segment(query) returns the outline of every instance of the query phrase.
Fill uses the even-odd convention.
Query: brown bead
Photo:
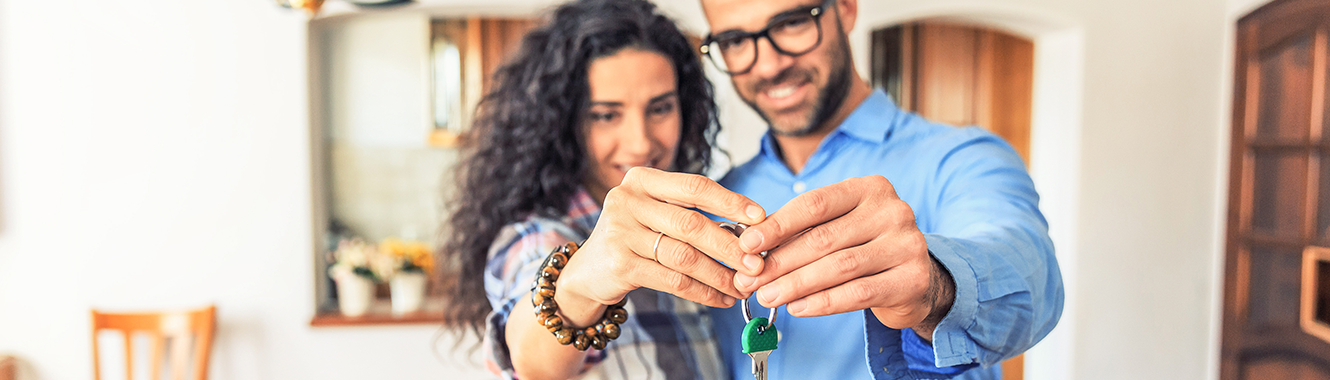
[[[612,307],[607,309],[606,314],[606,318],[616,323],[620,324],[624,323],[627,319],[627,314],[625,309],[617,307]]]
[[[624,298],[612,305],[610,306],[612,307],[623,308],[624,304],[625,306],[627,302],[628,301],[626,295]]]
[[[555,313],[558,309],[557,303],[552,299],[542,299],[542,303],[538,306],[539,310],[537,312],[538,315],[549,315]]]
[[[543,302],[544,297],[541,297],[538,292],[533,291],[531,294],[531,301],[533,305],[538,305],[542,302]]]
[[[551,287],[542,287],[537,289],[536,293],[541,297],[548,298],[553,298],[555,294],[555,289]]]
[[[575,335],[573,330],[566,328],[562,328],[555,332],[554,333],[556,339],[559,343],[563,345],[567,345],[573,343],[575,338],[574,337]]]
[[[567,264],[569,257],[563,253],[559,252],[554,252],[549,258],[549,265],[558,268],[563,268]]]
[[[537,278],[535,285],[532,287],[537,289],[543,287],[554,288],[555,286],[553,281],[542,276]]]
[[[591,342],[591,338],[584,334],[579,334],[575,335],[573,342],[573,346],[580,351],[585,351],[589,347]]]
[[[561,271],[557,268],[549,266],[547,266],[542,269],[541,276],[542,278],[550,280],[552,282],[557,280]]]
[[[548,331],[552,332],[556,332],[563,328],[563,321],[561,317],[554,314],[546,316],[541,323],[546,327]]]
[[[591,347],[597,350],[601,350],[605,349],[606,345],[608,344],[608,340],[601,336],[597,335],[591,339]]]
[[[573,242],[569,242],[564,245],[564,251],[569,258],[579,250],[579,245]]]
[[[593,326],[582,329],[584,335],[586,335],[590,337],[593,337],[599,335],[597,329]]]
[[[599,334],[609,339],[616,339],[620,336],[621,332],[620,327],[617,323],[612,323],[614,322],[606,320],[601,323],[597,325],[597,330]]]

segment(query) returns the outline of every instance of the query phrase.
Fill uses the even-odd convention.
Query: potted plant
[[[357,317],[365,314],[374,300],[375,283],[379,280],[375,268],[384,266],[385,257],[374,246],[367,244],[359,239],[346,239],[339,242],[333,255],[333,263],[329,270],[329,274],[337,284],[338,305],[342,314],[351,317]]]
[[[393,238],[389,238],[381,242],[379,249],[391,262],[390,271],[385,276],[389,282],[392,310],[394,314],[404,314],[418,311],[422,307],[428,282],[428,276],[433,272],[434,258],[430,249],[425,243],[416,241],[405,241]]]

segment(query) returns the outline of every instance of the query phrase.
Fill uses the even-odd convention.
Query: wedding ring
[[[653,256],[653,260],[662,265],[659,260],[657,252],[662,238],[663,238],[663,232],[660,232],[653,246],[653,251],[652,249]]]

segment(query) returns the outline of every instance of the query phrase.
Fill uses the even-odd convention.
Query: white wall
[[[40,379],[86,379],[89,373],[87,311],[91,307],[129,309],[219,304],[220,322],[213,373],[215,379],[461,378],[482,376],[483,370],[452,355],[437,360],[431,350],[434,327],[313,329],[306,326],[314,306],[311,253],[306,36],[304,17],[262,1],[79,0],[47,1],[0,0],[0,352],[16,352],[31,362]],[[1033,164],[1069,283],[1069,309],[1056,335],[1062,359],[1031,358],[1031,378],[1119,379],[1141,377],[1191,379],[1215,377],[1222,227],[1233,21],[1261,0],[929,0],[863,0],[860,25],[852,39],[862,68],[868,30],[917,16],[964,16],[1010,27],[1035,37],[1044,63],[1061,60],[1057,70],[1083,74],[1081,84],[1037,83],[1038,91],[1073,92],[1043,106],[1052,110],[1036,130]],[[740,161],[754,153],[762,125],[739,103],[724,79],[719,83],[732,152]],[[515,12],[552,3],[538,0],[431,0],[418,7],[448,7],[453,12]],[[667,1],[664,6],[693,31],[706,31],[695,2]],[[1040,164],[1046,156],[1063,165]]]
[[[88,308],[129,309],[219,305],[219,324],[212,369],[213,379],[436,379],[480,376],[484,371],[447,353],[454,336],[442,336],[444,360],[434,358],[434,326],[312,329],[307,325],[314,309],[306,64],[306,23],[302,14],[277,8],[271,1],[25,1],[0,1],[0,229],[0,352],[14,352],[30,362],[39,379],[90,379]]]

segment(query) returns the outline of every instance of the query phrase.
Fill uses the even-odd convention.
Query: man
[[[773,379],[999,378],[998,363],[1030,348],[1053,328],[1061,314],[1063,295],[1061,279],[1033,185],[1018,155],[1002,140],[978,128],[958,128],[935,124],[896,108],[882,91],[873,91],[854,69],[847,39],[856,22],[858,0],[700,0],[712,30],[701,51],[731,78],[737,93],[771,125],[757,156],[726,175],[721,184],[775,212],[741,234],[739,245],[747,256],[770,250],[756,277],[737,271],[734,286],[767,307],[786,306],[775,324],[780,334],[779,348],[770,354],[766,372]],[[750,360],[739,344],[744,319],[739,307],[713,309],[712,319],[724,359],[736,379],[752,378]]]

